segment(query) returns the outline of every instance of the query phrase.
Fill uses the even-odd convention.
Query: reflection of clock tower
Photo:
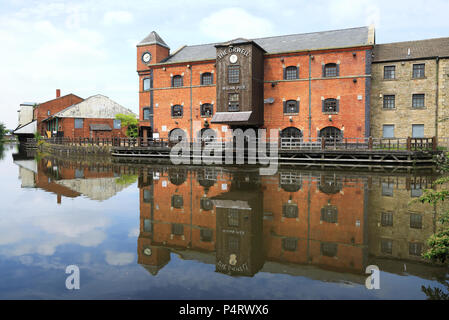
[[[144,137],[151,138],[153,133],[154,124],[153,117],[153,73],[153,65],[159,63],[170,55],[170,49],[160,36],[154,31],[153,31],[137,45],[137,70],[139,77],[139,136]]]

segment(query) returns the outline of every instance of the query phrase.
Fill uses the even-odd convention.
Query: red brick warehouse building
[[[170,49],[158,34],[154,31],[137,45],[137,69],[139,76],[139,112],[141,135],[166,138],[178,128],[195,135],[194,121],[201,121],[201,128],[212,128],[224,133],[228,128],[255,128],[278,129],[282,136],[322,137],[369,137],[371,66],[372,49],[375,43],[374,27],[362,27],[348,29],[262,38],[250,40],[240,38],[224,43],[184,46],[170,55]]]
[[[97,94],[70,106],[56,113],[50,115],[42,121],[42,126],[53,135],[72,138],[100,138],[98,139],[117,137],[126,137],[127,127],[122,125],[120,120],[115,119],[117,114],[124,114],[138,117],[132,111],[117,103],[111,99],[103,95]]]

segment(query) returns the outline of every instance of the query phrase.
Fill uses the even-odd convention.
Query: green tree
[[[121,121],[121,125],[127,127],[127,133],[126,133],[128,137],[134,138],[138,136],[138,120],[132,115],[120,114],[116,114],[116,119]]]
[[[446,211],[439,214],[439,218],[440,226],[438,231],[430,237],[427,241],[429,248],[422,256],[433,261],[438,261],[443,263],[449,260],[449,212]],[[442,205],[444,201],[449,199],[449,177],[447,174],[449,171],[449,164],[448,166],[449,158],[447,153],[444,158],[445,162],[440,164],[440,169],[445,175],[441,178],[436,180],[433,185],[435,186],[437,190],[430,189],[426,189],[421,197],[417,198],[419,202],[432,204],[433,206]]]
[[[0,142],[3,142],[4,137],[8,132],[8,131],[3,123],[0,123]]]

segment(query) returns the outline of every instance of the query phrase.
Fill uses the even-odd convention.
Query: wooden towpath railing
[[[314,151],[332,150],[363,151],[437,151],[437,141],[436,137],[426,138],[375,138],[371,137],[363,138],[314,138],[280,137],[277,142],[280,151],[303,151],[307,150]],[[52,137],[54,138],[43,139],[48,143],[64,145],[83,146],[109,146],[119,148],[171,148],[179,142],[161,138],[156,139],[142,138],[111,138],[107,139],[99,138],[82,138]],[[210,140],[195,140],[203,146],[214,142]],[[270,143],[269,139],[263,140],[255,139],[257,143]],[[233,141],[215,142],[227,145]],[[247,142],[250,141],[245,137]]]

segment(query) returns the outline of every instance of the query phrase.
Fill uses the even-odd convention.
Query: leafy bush
[[[127,127],[127,137],[134,138],[138,136],[138,120],[132,115],[121,114],[117,114],[115,118],[121,121],[121,125]]]

